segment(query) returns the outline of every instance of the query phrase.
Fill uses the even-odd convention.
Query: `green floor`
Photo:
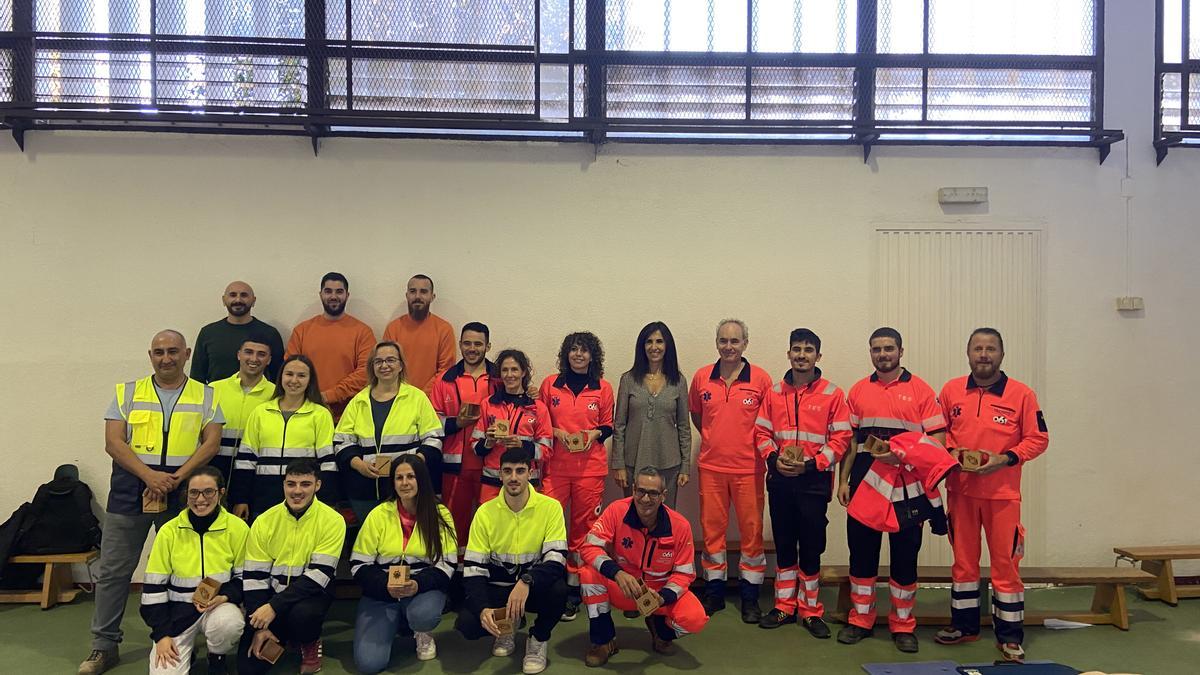
[[[702,634],[679,641],[676,654],[662,659],[648,652],[648,636],[642,622],[617,617],[619,652],[606,667],[616,672],[668,671],[846,673],[861,672],[861,663],[952,659],[960,663],[990,662],[997,654],[989,639],[951,648],[932,643],[933,626],[918,629],[921,653],[903,656],[892,647],[885,628],[857,646],[839,645],[834,640],[816,641],[795,624],[768,631],[740,623],[733,596],[728,609],[716,615]],[[1030,658],[1051,660],[1085,670],[1155,674],[1200,673],[1200,600],[1183,601],[1177,608],[1142,600],[1130,593],[1132,629],[1127,632],[1104,626],[1055,631],[1037,627],[1027,629],[1026,648]],[[89,648],[90,600],[81,600],[45,612],[32,605],[0,605],[0,673],[72,673]],[[437,632],[440,659],[423,664],[414,660],[412,639],[398,639],[390,672],[519,673],[521,648],[512,658],[490,658],[490,642],[467,643],[452,630],[449,615]],[[325,630],[325,673],[354,673],[351,646],[354,602],[344,600],[336,604]],[[582,656],[587,647],[587,620],[582,614],[575,622],[559,624],[550,646],[550,673],[603,672],[583,667]],[[135,597],[130,603],[124,625],[127,633],[120,666],[110,672],[120,674],[145,673],[149,645],[148,632],[138,616]],[[1027,606],[1038,609],[1085,608],[1091,603],[1089,589],[1040,589],[1027,592]],[[923,589],[920,606],[947,602],[947,591]],[[277,672],[296,672],[297,660],[293,655]],[[833,589],[823,589],[822,600],[828,605],[834,601]]]

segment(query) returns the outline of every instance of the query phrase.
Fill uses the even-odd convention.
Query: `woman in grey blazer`
[[[646,325],[639,334],[636,344],[634,366],[621,377],[616,402],[613,442],[609,465],[616,483],[630,496],[633,477],[639,469],[650,466],[662,473],[667,489],[666,504],[673,509],[676,505],[678,490],[688,483],[690,472],[691,438],[687,383],[679,370],[674,339],[669,329],[664,323],[656,321]]]

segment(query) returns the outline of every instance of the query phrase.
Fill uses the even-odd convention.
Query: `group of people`
[[[827,509],[834,496],[848,509],[852,611],[837,640],[852,645],[873,634],[880,545],[887,531],[891,553],[889,629],[898,650],[915,653],[916,563],[926,519],[935,533],[950,532],[954,555],[951,624],[934,637],[942,645],[976,640],[980,634],[980,530],[985,533],[991,558],[993,626],[1004,659],[1023,661],[1020,496],[1021,465],[1044,452],[1049,438],[1034,392],[1002,372],[1003,340],[995,328],[976,329],[967,343],[970,374],[947,382],[939,395],[901,365],[903,338],[892,328],[879,328],[868,338],[873,371],[845,394],[820,371],[821,340],[811,329],[795,329],[788,337],[789,368],[777,382],[743,356],[750,339],[744,322],[727,318],[716,327],[717,361],[685,380],[668,326],[650,322],[637,336],[633,367],[621,376],[616,394],[604,376],[604,349],[595,334],[579,331],[563,338],[555,372],[534,387],[529,357],[507,348],[490,361],[491,331],[480,321],[463,325],[455,352],[453,328],[430,311],[435,295],[431,278],[419,274],[407,282],[408,313],[389,324],[381,342],[364,323],[346,314],[350,282],[333,272],[320,281],[323,313],[298,325],[285,348],[277,331],[251,315],[256,296],[245,282],[231,282],[222,298],[229,316],[201,329],[194,356],[180,333],[168,329],[154,336],[149,353],[154,375],[118,385],[106,416],[105,438],[113,469],[96,595],[92,651],[79,673],[102,673],[117,662],[125,598],[149,528],[158,530],[143,586],[142,612],[155,642],[151,673],[188,672],[194,640],[205,635],[210,672],[227,672],[226,657],[236,650],[239,672],[268,672],[278,648],[299,647],[302,673],[321,669],[321,631],[338,562],[349,546],[351,574],[362,590],[354,633],[354,662],[363,673],[385,669],[397,634],[413,634],[419,660],[436,657],[435,630],[450,595],[461,593],[456,628],[469,639],[493,636],[493,655],[515,652],[514,630],[533,612],[522,669],[535,674],[547,667],[546,644],[556,623],[587,612],[591,642],[584,662],[599,667],[617,650],[611,609],[645,615],[652,649],[668,654],[674,639],[699,631],[725,605],[727,528],[732,510],[739,522],[741,619],[768,630],[799,621],[815,638],[831,638],[818,597],[821,556],[826,549]],[[701,431],[697,461],[702,530],[700,599],[689,590],[696,577],[691,524],[674,509],[678,493],[690,481],[692,426]],[[770,509],[776,548],[775,605],[763,614],[758,597],[766,575],[763,510]],[[603,495],[609,475],[626,496],[604,507]]]

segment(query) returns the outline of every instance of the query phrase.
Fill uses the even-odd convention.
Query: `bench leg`
[[[1125,595],[1124,584],[1100,583],[1096,585],[1091,610],[1093,614],[1107,614],[1110,618],[1111,624],[1122,630],[1129,630],[1129,624],[1128,609]]]
[[[1174,606],[1178,605],[1178,599],[1173,571],[1173,565],[1171,560],[1165,560],[1161,562],[1161,567],[1158,571],[1157,586],[1160,598],[1169,605]]]
[[[54,563],[46,562],[44,568],[42,592],[41,593],[40,606],[43,610],[51,608],[57,603],[58,595],[58,590],[55,576],[57,571]]]

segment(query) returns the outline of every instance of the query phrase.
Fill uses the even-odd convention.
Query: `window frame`
[[[748,51],[753,42],[753,0],[747,0],[747,52],[648,52],[605,49],[605,0],[568,0],[567,52],[542,52],[541,0],[534,0],[533,44],[528,46],[433,43],[387,43],[356,40],[351,33],[353,0],[346,0],[348,34],[342,39],[328,39],[326,0],[302,0],[306,17],[303,38],[239,38],[187,35],[89,33],[85,35],[35,31],[35,0],[13,0],[13,32],[0,34],[0,49],[10,50],[13,69],[11,101],[0,101],[0,128],[9,128],[22,149],[25,130],[55,128],[310,136],[315,152],[322,137],[383,136],[587,142],[861,145],[865,162],[876,145],[1056,146],[1097,148],[1102,163],[1113,144],[1124,139],[1122,131],[1104,129],[1104,0],[1095,0],[1092,56],[932,54],[929,50],[929,0],[924,0],[923,54],[877,53],[877,0],[857,0],[856,51],[832,54]],[[742,119],[614,118],[606,113],[607,68],[625,65],[656,66],[729,67],[744,69],[748,83],[755,68],[851,68],[854,74],[850,119],[814,120],[754,119],[751,113],[752,86],[744,86],[746,111]],[[533,67],[532,113],[421,112],[398,110],[364,110],[355,108],[353,62],[365,58],[527,64]],[[1092,77],[1091,122],[929,121],[929,70],[933,68],[1023,69],[1088,71]],[[158,79],[155,75],[159,54],[294,56],[307,59],[306,105],[301,107],[251,106],[202,106],[158,103]],[[48,103],[35,101],[34,81],[35,55],[42,49],[150,53],[151,104]],[[875,119],[876,72],[883,68],[919,68],[922,74],[921,121],[891,121]],[[567,121],[548,121],[542,118],[542,79],[544,66],[567,66]],[[346,60],[346,108],[330,108],[330,63],[337,58]],[[583,45],[576,39],[577,17],[586,28]],[[587,8],[583,17],[575,16],[581,4]],[[575,100],[581,84],[585,100]],[[578,104],[583,103],[583,116],[576,115]],[[585,78],[575,81],[580,66]]]
[[[1190,120],[1191,76],[1200,77],[1200,55],[1194,58],[1191,53],[1190,16],[1192,10],[1200,11],[1200,2],[1193,8],[1190,0],[1179,0],[1181,5],[1180,63],[1167,63],[1165,53],[1165,17],[1164,0],[1155,0],[1155,10],[1154,137],[1153,145],[1156,153],[1156,162],[1159,166],[1166,158],[1170,149],[1200,147],[1200,119]],[[1177,74],[1180,78],[1180,125],[1178,130],[1165,130],[1163,125],[1164,81],[1168,74]]]

